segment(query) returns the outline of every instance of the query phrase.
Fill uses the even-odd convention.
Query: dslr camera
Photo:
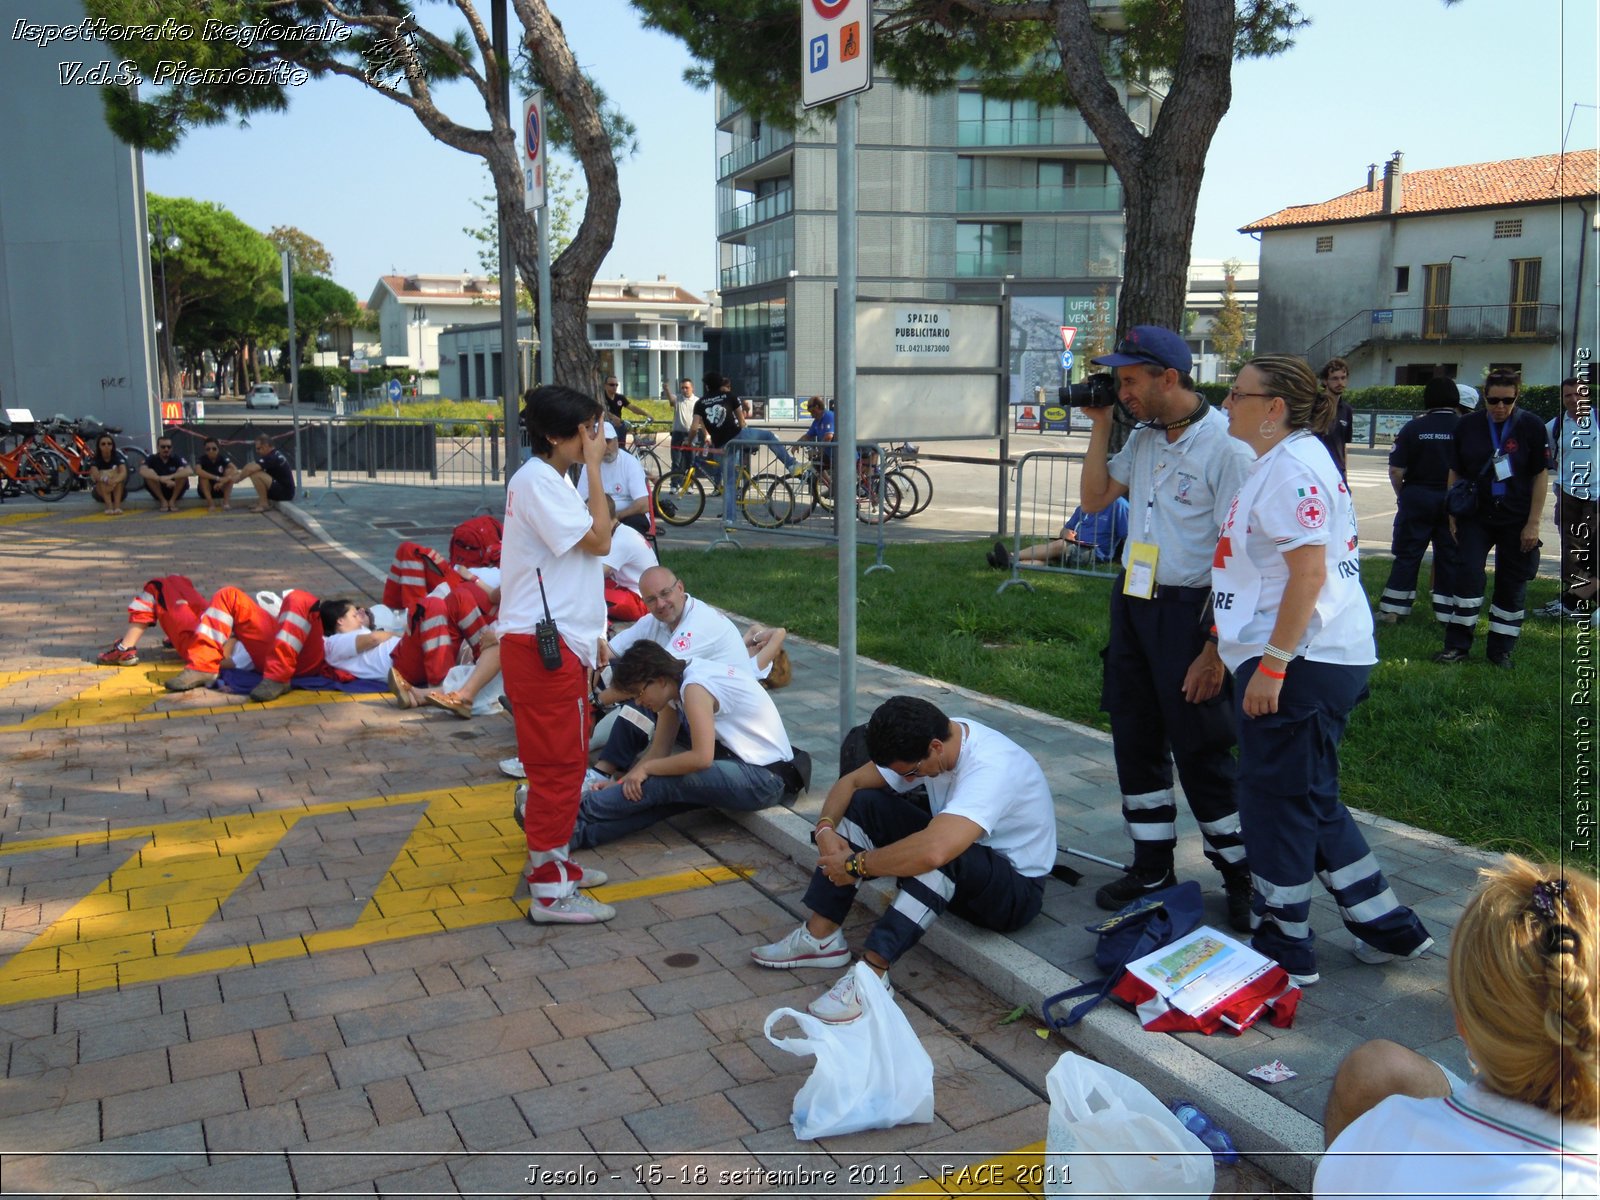
[[[1096,408],[1110,407],[1118,402],[1118,391],[1112,372],[1098,372],[1088,376],[1080,383],[1063,386],[1058,389],[1059,402],[1063,407]]]

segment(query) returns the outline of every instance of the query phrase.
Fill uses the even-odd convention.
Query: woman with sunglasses
[[[612,523],[600,467],[606,450],[600,403],[570,388],[552,385],[528,391],[521,416],[533,454],[508,485],[502,548],[499,622],[502,674],[515,725],[518,755],[525,774],[526,801],[522,807],[528,854],[524,874],[532,891],[528,919],[534,923],[591,923],[610,919],[616,911],[579,890],[603,884],[604,873],[571,862],[568,855],[585,775],[591,726],[590,675],[607,662],[603,559],[611,547]],[[577,463],[586,467],[587,494],[581,496],[566,473]]]
[[[125,495],[128,476],[127,458],[116,448],[112,434],[102,433],[96,439],[94,451],[88,462],[93,496],[105,506],[105,515],[117,515],[122,513],[121,505]]]
[[[1230,433],[1257,454],[1224,520],[1213,560],[1213,619],[1220,657],[1234,676],[1239,735],[1237,796],[1247,857],[1253,873],[1254,948],[1279,962],[1298,985],[1319,981],[1309,917],[1313,880],[1320,877],[1335,897],[1357,958],[1370,963],[1420,956],[1433,942],[1414,913],[1396,900],[1356,823],[1339,799],[1337,746],[1376,660],[1372,616],[1360,578],[1356,519],[1347,488],[1319,436],[1334,422],[1335,404],[1303,359],[1267,354],[1242,368],[1225,402]]]

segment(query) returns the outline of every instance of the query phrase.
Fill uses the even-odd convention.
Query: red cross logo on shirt
[[[1227,560],[1232,554],[1231,538],[1224,534],[1218,540],[1212,565],[1214,569],[1225,569]]]
[[[1314,496],[1301,500],[1296,509],[1296,517],[1300,524],[1309,529],[1316,529],[1322,527],[1326,520],[1326,510],[1321,500]]]

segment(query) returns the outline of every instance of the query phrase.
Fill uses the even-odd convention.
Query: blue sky
[[[1569,150],[1596,146],[1596,7],[1592,0],[1467,0],[1447,10],[1440,0],[1302,0],[1314,23],[1285,56],[1236,66],[1233,104],[1211,147],[1192,248],[1196,257],[1254,257],[1254,243],[1236,227],[1290,204],[1321,201],[1365,183],[1365,167],[1401,149],[1409,170],[1558,152],[1570,121]],[[294,224],[324,242],[335,258],[334,277],[365,299],[382,272],[477,270],[476,244],[460,230],[482,221],[471,200],[489,192],[488,176],[477,159],[434,142],[404,108],[351,81],[332,80],[300,88],[287,114],[258,117],[248,127],[196,131],[171,155],[146,157],[147,186],[154,192],[218,201],[258,229]],[[711,96],[681,82],[687,57],[677,42],[642,28],[626,0],[551,0],[577,57],[639,126],[639,153],[621,167],[623,209],[615,245],[601,275],[651,278],[662,273],[699,293],[714,283],[715,140]],[[444,107],[469,117],[477,98],[464,88],[444,97]],[[440,21],[453,10],[441,5],[424,9]]]

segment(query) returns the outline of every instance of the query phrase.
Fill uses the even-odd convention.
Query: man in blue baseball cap
[[[1097,891],[1096,905],[1111,911],[1175,882],[1176,816],[1173,764],[1201,830],[1205,856],[1222,873],[1230,926],[1249,932],[1251,883],[1234,795],[1234,716],[1224,667],[1210,639],[1211,567],[1220,528],[1253,456],[1245,444],[1229,435],[1227,419],[1194,391],[1191,350],[1179,334],[1156,325],[1130,327],[1112,352],[1091,361],[1114,369],[1120,401],[1140,423],[1119,453],[1107,457],[1114,407],[1084,408],[1092,428],[1081,476],[1081,507],[1092,514],[1127,496],[1131,508],[1122,570],[1113,585],[1101,705],[1110,717],[1124,820],[1135,851],[1131,872]]]

